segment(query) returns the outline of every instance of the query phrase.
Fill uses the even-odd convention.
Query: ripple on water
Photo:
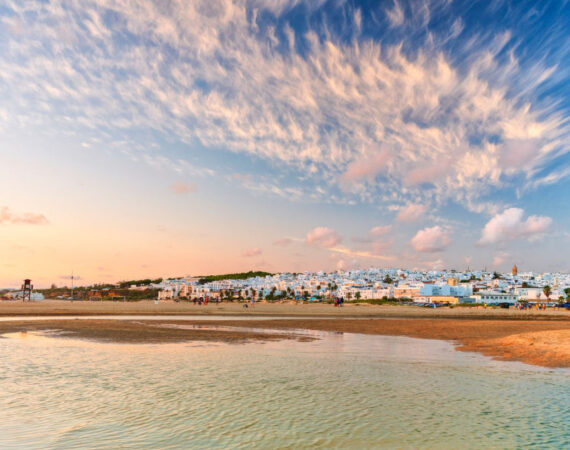
[[[182,344],[128,346],[55,340],[0,339],[0,412],[0,447],[41,448],[149,448],[178,447],[297,448],[301,447],[358,448],[417,446],[444,448],[541,446],[562,447],[570,438],[566,421],[570,414],[570,378],[567,372],[536,369],[519,364],[497,362],[475,355],[457,352],[447,343],[414,339],[344,334],[333,336],[323,333],[322,340],[306,343],[286,341],[262,344],[197,346]]]

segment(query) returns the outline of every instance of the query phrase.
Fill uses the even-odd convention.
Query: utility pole
[[[71,283],[71,302],[73,302],[74,298],[74,273],[72,268]]]

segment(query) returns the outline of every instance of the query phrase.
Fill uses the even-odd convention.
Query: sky
[[[327,271],[374,267],[508,271],[515,262],[521,271],[569,272],[570,220],[570,5],[568,1],[338,0],[41,0],[2,0],[0,10],[0,286],[15,287],[29,276],[37,286],[69,284],[72,272],[80,284],[162,276],[198,275],[252,270],[283,271]]]

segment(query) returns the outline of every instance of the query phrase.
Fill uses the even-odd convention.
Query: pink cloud
[[[341,239],[338,235],[335,230],[327,227],[318,227],[306,234],[306,240],[307,244],[313,244],[328,248],[333,247],[340,243]]]
[[[501,151],[499,161],[502,167],[506,169],[520,169],[524,167],[535,159],[540,155],[540,141],[537,139],[509,139],[504,142]]]
[[[43,214],[25,213],[19,215],[12,213],[8,207],[5,206],[0,209],[0,224],[8,223],[15,224],[41,225],[49,223],[47,219]]]
[[[496,242],[518,239],[525,239],[534,240],[540,238],[550,229],[552,222],[551,217],[539,216],[530,216],[523,221],[524,210],[518,208],[510,208],[496,215],[484,226],[479,244],[484,245],[498,243]]]
[[[235,179],[239,181],[251,181],[252,177],[251,174],[245,174],[237,173],[233,173],[232,176]]]
[[[336,265],[336,270],[339,271],[343,271],[346,269],[347,265],[347,263],[343,260],[342,259],[338,261]]]
[[[258,248],[253,248],[249,249],[246,249],[242,251],[242,256],[245,257],[252,257],[259,256],[262,254],[262,250]]]
[[[369,235],[375,237],[381,236],[385,235],[391,231],[391,226],[389,225],[385,225],[387,226],[378,226],[374,227],[369,230]]]
[[[502,252],[495,255],[493,261],[493,266],[500,266],[504,264],[510,256],[508,253]]]
[[[179,181],[172,184],[170,187],[173,192],[177,194],[185,194],[192,193],[197,191],[197,185],[194,183],[189,183],[181,182]]]
[[[294,241],[290,238],[286,237],[279,239],[273,243],[273,245],[282,246],[284,247],[289,245]]]
[[[341,259],[337,261],[336,266],[335,266],[337,271],[345,271],[355,269],[359,269],[360,265],[359,261],[355,259],[348,261],[344,259]]]
[[[375,255],[380,255],[386,252],[392,243],[392,241],[388,242],[377,240],[372,243],[372,253]]]
[[[367,178],[371,180],[385,168],[386,164],[390,157],[389,153],[386,151],[381,151],[381,152],[371,157],[367,157],[351,162],[343,175],[343,180],[346,181],[351,182],[359,180],[363,178]]]
[[[447,174],[451,166],[450,161],[443,161],[433,165],[421,167],[411,170],[405,177],[403,181],[406,186],[410,186],[423,183],[435,181],[440,178]]]
[[[59,278],[63,280],[71,280],[72,278],[72,276],[70,275],[60,275]],[[82,277],[77,275],[74,275],[73,278],[73,280],[82,280]]]
[[[439,226],[433,226],[435,227],[428,228],[418,231],[410,243],[414,249],[418,252],[432,253],[444,250],[450,242],[450,240],[446,232]]]
[[[410,204],[400,209],[396,219],[401,222],[414,222],[418,220],[422,217],[426,210],[426,206],[417,204]]]

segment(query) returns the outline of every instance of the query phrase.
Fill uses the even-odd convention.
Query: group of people
[[[549,306],[545,303],[538,303],[534,304],[528,303],[524,302],[526,303],[516,303],[514,307],[518,310],[528,310],[536,308],[538,310],[546,310]],[[552,304],[554,305],[550,306],[552,309],[557,310],[563,307],[563,306],[556,304]]]
[[[209,302],[209,296],[204,296],[206,297],[198,297],[200,298],[194,297],[192,300],[193,304],[195,305],[197,304],[201,306],[202,305],[203,305],[207,306]],[[214,299],[216,303],[219,303],[220,300],[219,297],[215,297]]]
[[[334,306],[337,307],[342,307],[344,302],[344,298],[342,297],[335,297],[334,300]]]

